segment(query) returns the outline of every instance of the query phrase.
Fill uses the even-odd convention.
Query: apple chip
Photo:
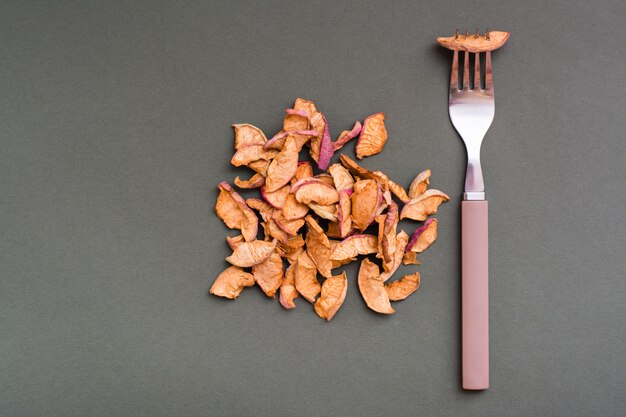
[[[227,227],[240,230],[246,241],[253,241],[256,237],[258,230],[258,220],[255,214],[246,204],[242,197],[227,183],[223,181],[218,186],[220,192],[216,203],[215,210],[218,217],[223,220]]]
[[[274,209],[270,204],[263,200],[255,198],[249,198],[245,200],[247,205],[252,209],[257,210],[264,220],[270,219]]]
[[[249,124],[234,124],[233,126],[235,133],[235,149],[239,150],[248,146],[253,145],[263,145],[267,140],[263,132],[259,128]]]
[[[344,302],[347,291],[348,280],[345,272],[340,273],[342,274],[326,279],[323,283],[321,289],[321,297],[314,303],[314,308],[319,317],[330,321],[334,316]]]
[[[411,200],[406,204],[404,206],[401,212],[401,219],[408,218],[419,221],[424,221],[430,215],[435,214],[442,203],[448,201],[449,197],[444,193],[435,189],[431,189],[426,191],[421,195]]]
[[[306,240],[307,252],[310,258],[316,266],[321,275],[328,279],[331,275],[332,264],[330,259],[331,251],[330,242],[317,222],[310,215],[305,218],[307,225],[307,231]]]
[[[235,299],[238,297],[245,287],[253,286],[255,282],[253,275],[236,266],[231,266],[223,271],[216,279],[210,289],[209,293],[218,296],[230,299]]]
[[[377,217],[379,225],[378,244],[378,252],[377,257],[383,259],[383,266],[386,271],[388,270],[388,266],[394,258],[394,255],[396,251],[396,232],[398,221],[398,208],[396,203],[392,202],[386,215]]]
[[[235,248],[233,252],[226,260],[233,265],[241,267],[251,267],[260,263],[270,257],[274,250],[277,244],[276,239],[270,242],[266,241],[255,240],[255,241],[241,243]]]
[[[260,160],[269,161],[273,158],[278,154],[278,150],[271,149],[267,150],[263,149],[263,145],[249,145],[237,151],[231,159],[231,164],[237,167],[242,166],[249,166],[250,163]]]
[[[296,172],[292,180],[292,184],[300,180],[313,177],[313,169],[311,165],[308,161],[299,161],[298,163]]]
[[[419,288],[420,282],[420,275],[418,271],[414,273],[403,277],[399,280],[397,280],[385,285],[385,289],[387,293],[388,297],[390,301],[398,301],[403,300],[413,293]]]
[[[416,258],[417,253],[415,252],[405,252],[403,256],[402,263],[404,265],[421,265],[421,262]]]
[[[357,181],[354,185],[354,191],[351,197],[351,204],[352,226],[359,230],[365,230],[374,220],[377,211],[382,201],[382,194],[380,184],[373,180],[368,179]]]
[[[292,236],[297,235],[298,231],[303,227],[305,222],[304,219],[299,219],[289,220],[284,217],[281,211],[275,210],[273,213],[272,217],[276,224],[284,231],[288,234]]]
[[[281,285],[283,280],[283,264],[282,259],[278,253],[272,251],[272,254],[264,261],[256,265],[252,266],[252,274],[256,282],[265,294],[269,297],[274,297],[276,292]]]
[[[391,193],[393,193],[398,199],[404,203],[407,203],[410,199],[410,198],[404,188],[391,180],[388,180],[387,184]]]
[[[384,122],[385,121],[385,117],[384,113],[377,113],[367,117],[364,122],[359,138],[356,145],[356,155],[358,159],[362,159],[363,157],[375,155],[381,152],[387,140],[387,133]]]
[[[297,236],[290,237],[284,242],[278,242],[277,245],[276,250],[282,258],[286,258],[289,262],[293,264],[304,250],[305,243],[302,235],[295,235]]]
[[[344,190],[353,190],[354,180],[346,168],[345,168],[340,164],[333,164],[328,168],[328,172],[329,172],[333,180],[333,184],[336,190],[340,192]]]
[[[267,221],[261,222],[264,232],[265,236],[265,240],[268,241],[275,239],[279,242],[287,242],[290,236],[290,235],[281,228],[278,225],[271,216]]]
[[[474,52],[481,52],[492,51],[499,48],[505,44],[509,37],[510,33],[502,31],[487,31],[484,35],[472,34],[462,34],[456,33],[455,36],[447,37],[438,37],[437,42],[442,46],[450,50]]]
[[[296,306],[293,300],[298,297],[298,293],[296,289],[295,284],[296,264],[291,264],[287,269],[282,283],[280,287],[280,291],[279,300],[280,304],[286,309],[292,309],[296,307]]]
[[[328,220],[332,222],[337,222],[337,204],[326,205],[322,205],[314,203],[308,203],[308,207],[316,214],[320,217],[324,219]]]
[[[420,253],[427,249],[437,238],[437,219],[433,218],[429,218],[423,225],[415,230],[411,237],[407,246],[406,250],[411,252]]]
[[[287,138],[292,138],[296,145],[298,152],[302,150],[303,146],[309,141],[312,136],[317,136],[317,131],[313,130],[289,130],[279,132],[264,144],[264,149],[267,150],[271,149],[278,150],[283,149],[286,142]]]
[[[279,209],[283,208],[289,193],[290,187],[289,185],[284,185],[286,186],[281,187],[274,191],[268,191],[265,185],[261,189],[261,194],[264,200],[270,204],[274,208]]]
[[[376,253],[378,248],[378,239],[376,236],[367,234],[363,234],[359,235],[354,235],[347,238],[337,244],[334,249],[330,257],[331,260],[339,261],[354,258],[358,255],[366,255]]]
[[[235,178],[234,182],[237,187],[244,189],[252,189],[259,188],[264,185],[265,181],[265,177],[259,173],[255,173],[250,179],[246,180],[241,180],[239,176]]]
[[[298,293],[311,303],[314,303],[317,296],[320,292],[321,286],[317,278],[317,267],[311,259],[306,251],[300,255],[296,264],[295,281],[295,286]]]
[[[421,195],[427,190],[430,180],[431,173],[430,169],[426,169],[418,174],[409,186],[408,195],[411,199],[417,198]]]
[[[342,154],[340,157],[340,161],[343,166],[353,175],[358,177],[361,179],[372,179],[377,181],[381,184],[386,184],[388,180],[388,177],[380,172],[373,172],[364,168],[359,165],[353,160],[347,156]]]
[[[340,149],[348,142],[352,139],[356,137],[361,133],[362,127],[361,123],[358,121],[356,121],[355,124],[351,130],[346,130],[342,131],[337,139],[333,144],[333,149],[336,151]]]
[[[328,205],[336,203],[339,201],[339,194],[335,188],[329,185],[320,179],[313,178],[311,179],[306,179],[303,183],[299,185],[295,191],[295,196],[297,201],[304,204],[315,203],[322,205]],[[298,182],[292,186],[292,189],[298,185]]]
[[[247,164],[247,167],[264,176],[265,176],[270,162],[267,160],[259,159],[261,160],[254,161]]]
[[[302,219],[307,215],[309,211],[309,207],[305,204],[301,203],[296,200],[295,194],[289,193],[285,201],[282,211],[283,216],[288,220]]]
[[[226,237],[227,242],[231,250],[235,250],[235,248],[245,241],[243,236],[242,235],[238,235],[233,237],[229,236]]]
[[[319,169],[324,170],[327,168],[334,151],[329,131],[328,123],[323,113],[317,112],[311,116],[310,121],[312,129],[317,131],[318,136],[312,137],[310,141],[310,154],[313,160],[317,162]]]
[[[385,282],[393,275],[402,263],[406,246],[408,241],[408,235],[404,231],[400,231],[396,237],[396,250],[393,258],[391,263],[386,266],[381,276],[382,281]]]
[[[368,307],[374,311],[384,314],[392,314],[396,311],[391,307],[389,298],[383,281],[381,278],[379,268],[376,264],[365,258],[361,264],[358,275],[358,284],[360,292]]]
[[[337,213],[338,231],[339,237],[345,237],[349,234],[352,229],[352,224],[351,209],[352,205],[351,200],[352,190],[348,189],[345,189],[339,192],[339,202],[337,206]]]
[[[298,152],[295,141],[292,137],[288,137],[283,148],[270,163],[270,164],[267,170],[267,176],[265,180],[265,188],[267,192],[273,192],[288,184],[296,172],[298,160]]]

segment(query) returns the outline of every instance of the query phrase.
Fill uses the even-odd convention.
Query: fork
[[[462,385],[465,390],[483,390],[489,387],[488,252],[488,203],[485,198],[484,184],[480,160],[480,150],[483,139],[493,121],[495,110],[491,58],[491,52],[487,51],[485,59],[485,88],[481,89],[480,62],[480,53],[474,53],[475,57],[473,87],[470,86],[469,56],[470,52],[464,52],[464,62],[462,86],[459,90],[458,77],[458,69],[459,52],[454,50],[450,82],[449,103],[449,115],[453,125],[465,143],[468,160],[465,183],[465,192],[461,207],[462,215]]]

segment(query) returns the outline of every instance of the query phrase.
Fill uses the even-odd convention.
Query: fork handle
[[[467,390],[486,390],[489,386],[489,348],[488,287],[488,201],[462,201],[462,380],[463,388]]]

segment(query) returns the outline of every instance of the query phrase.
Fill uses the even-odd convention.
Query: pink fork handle
[[[483,390],[489,388],[489,352],[488,309],[488,201],[462,201],[462,370],[463,388],[469,390]]]

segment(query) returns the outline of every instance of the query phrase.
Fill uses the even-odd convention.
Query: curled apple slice
[[[352,226],[359,230],[364,230],[374,221],[377,211],[381,204],[383,197],[380,184],[374,180],[369,179],[357,181],[354,185],[354,190],[351,196],[351,204]]]
[[[346,273],[342,272],[341,274],[327,279],[323,282],[321,289],[321,297],[314,303],[314,308],[319,317],[323,318],[329,321],[331,320],[344,302],[347,290],[348,283]]]
[[[258,219],[254,213],[239,194],[227,183],[223,181],[218,186],[220,192],[216,203],[215,210],[218,217],[223,220],[228,228],[241,230],[242,234],[246,241],[253,241],[256,237],[258,230]]]
[[[427,190],[430,180],[431,173],[430,169],[426,169],[418,174],[409,186],[408,195],[411,199],[416,198],[423,194]]]
[[[385,121],[385,117],[384,113],[377,113],[367,117],[363,123],[363,127],[356,145],[356,155],[358,159],[362,159],[363,157],[370,156],[380,153],[386,144],[387,138],[387,133],[384,122]]]
[[[344,190],[353,190],[354,180],[347,169],[340,164],[332,164],[328,169],[328,171],[332,177],[334,186],[336,190],[340,192]]]
[[[310,215],[305,218],[307,225],[306,245],[308,254],[322,276],[328,279],[331,275],[332,263],[330,258],[331,252],[331,247],[328,238],[324,233],[323,230],[315,220]]]
[[[362,127],[361,123],[357,120],[351,130],[346,130],[342,131],[337,139],[333,144],[333,149],[336,151],[340,149],[348,142],[359,135],[361,133]]]
[[[283,262],[279,254],[274,251],[264,261],[252,266],[252,274],[256,282],[263,291],[268,297],[274,297],[276,292],[281,285],[283,280]]]
[[[280,287],[280,291],[279,300],[280,304],[286,309],[292,309],[296,307],[296,306],[293,300],[298,297],[298,293],[296,289],[295,284],[296,264],[291,264],[287,269],[282,283]]]
[[[427,249],[437,238],[437,227],[438,223],[436,218],[429,218],[423,225],[415,230],[412,235],[406,248],[406,251],[420,253]]]
[[[450,50],[474,52],[479,52],[492,51],[497,49],[504,45],[510,36],[510,32],[498,31],[487,31],[484,35],[474,34],[456,34],[455,36],[447,37],[438,37],[437,42],[442,46]]]
[[[418,271],[413,274],[407,275],[403,277],[399,280],[394,281],[388,284],[385,284],[385,289],[388,295],[389,301],[398,301],[403,300],[406,298],[418,289],[420,284],[420,275]]]
[[[296,172],[298,160],[298,152],[295,141],[292,137],[287,137],[284,147],[274,158],[270,163],[267,170],[267,175],[265,181],[265,188],[267,192],[273,192],[288,184]]]
[[[383,281],[381,278],[379,268],[376,264],[365,258],[361,264],[358,275],[358,285],[362,296],[369,308],[376,312],[384,314],[392,314],[396,311],[391,307],[389,298]]]
[[[250,124],[235,124],[231,126],[234,128],[235,138],[235,149],[238,150],[251,145],[263,145],[267,140],[267,139],[263,132],[257,127]]]
[[[295,192],[295,196],[297,201],[304,204],[315,203],[322,205],[328,205],[336,203],[339,201],[339,194],[336,189],[320,179],[313,178],[311,179],[305,179],[303,183],[299,185]],[[293,189],[298,183],[291,187]]]
[[[401,219],[408,218],[419,221],[424,221],[428,216],[436,213],[440,205],[444,202],[449,201],[449,197],[444,193],[435,189],[431,189],[426,191],[418,197],[411,200],[402,208],[401,215]]]
[[[276,239],[271,242],[257,240],[249,242],[244,242],[238,245],[230,256],[225,259],[233,265],[241,267],[251,267],[260,263],[269,257],[273,253],[277,243]]]
[[[264,185],[265,181],[265,177],[259,173],[255,173],[252,177],[247,180],[241,180],[239,176],[235,178],[234,182],[237,187],[244,189],[252,189],[259,188]]]
[[[230,299],[236,299],[245,287],[253,286],[255,282],[253,275],[236,266],[231,266],[225,270],[218,276],[209,290],[210,294]]]
[[[295,286],[299,294],[301,294],[305,299],[311,303],[314,303],[317,296],[320,292],[321,286],[317,278],[317,270],[316,266],[306,251],[300,255],[296,264],[295,281]]]
[[[330,259],[336,261],[342,261],[354,258],[358,255],[366,255],[376,253],[378,248],[378,240],[377,236],[366,234],[362,234],[360,235],[355,235],[348,237],[340,242],[338,242],[331,254]]]

